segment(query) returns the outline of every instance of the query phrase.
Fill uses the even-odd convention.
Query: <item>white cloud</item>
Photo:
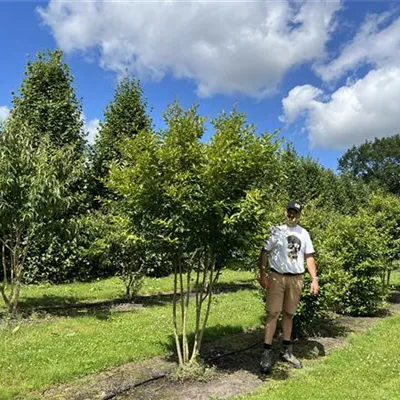
[[[372,140],[376,137],[384,137],[400,133],[400,114],[396,106],[398,94],[400,90],[400,18],[397,10],[380,14],[368,15],[353,39],[344,45],[337,58],[325,64],[314,64],[314,70],[324,81],[331,82],[343,77],[347,77],[347,83],[332,93],[328,98],[320,89],[310,85],[298,86],[291,90],[286,98],[282,100],[283,114],[279,120],[290,124],[300,117],[305,115],[305,127],[308,132],[311,147],[338,149],[345,149],[351,146],[360,144],[367,140]],[[369,72],[361,78],[355,76],[361,66],[369,66]]]
[[[89,132],[88,133],[87,139],[90,145],[94,144],[96,136],[97,136],[99,127],[100,127],[100,120],[96,118],[93,119],[84,124],[84,128],[85,132]]]
[[[295,121],[298,117],[312,107],[316,100],[314,100],[322,95],[322,91],[321,90],[310,85],[304,85],[302,86],[298,86],[291,90],[288,96],[282,100],[284,115],[278,118],[283,122],[290,123]]]
[[[308,85],[295,87],[282,102],[284,115],[280,119],[291,124],[306,111],[306,127],[308,131],[311,147],[334,149],[345,149],[351,146],[360,144],[367,140],[372,140],[376,137],[390,136],[400,132],[400,114],[398,108],[398,95],[400,91],[400,68],[394,67],[389,67],[370,71],[364,78],[340,88],[332,94],[329,100],[324,102],[320,97],[322,93],[319,89]]]
[[[361,65],[366,63],[370,65],[374,68],[379,68],[399,65],[400,61],[400,17],[393,19],[393,14],[389,12],[377,15],[369,15],[354,38],[343,48],[338,58],[327,64],[318,66],[314,69],[324,80],[329,81],[339,78],[348,72],[357,68]]]
[[[0,106],[0,123],[4,122],[8,117],[10,112],[10,109],[6,106]]]
[[[325,45],[333,28],[335,12],[340,8],[340,1],[302,2],[287,1],[273,2],[174,2],[170,1],[158,2],[63,2],[52,0],[47,7],[38,9],[45,24],[50,27],[59,46],[68,52],[77,51],[93,55],[93,51],[98,52],[100,65],[104,68],[119,73],[129,69],[143,78],[162,79],[168,72],[179,78],[189,78],[195,80],[198,94],[205,97],[218,93],[242,93],[259,99],[274,92],[285,73],[292,67],[324,57]]]

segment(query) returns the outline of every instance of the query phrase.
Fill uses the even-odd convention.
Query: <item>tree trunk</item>
[[[21,228],[16,229],[14,238],[13,245],[8,245],[6,241],[2,240],[2,253],[3,281],[0,287],[0,291],[7,308],[8,317],[7,318],[9,323],[17,318],[18,307],[21,288],[21,279],[23,267],[28,251],[30,240],[30,235],[27,235],[25,244],[23,246],[21,238],[23,229]],[[6,247],[10,252],[10,257],[9,264],[10,268],[9,275],[10,280],[7,283],[7,270]],[[7,284],[9,287],[9,292],[7,295]]]
[[[207,323],[211,307],[212,295],[214,284],[215,256],[212,250],[210,250],[205,254],[203,278],[200,296],[196,313],[196,319],[195,340],[192,355],[190,361],[194,361],[198,356],[200,352],[203,337],[204,333]],[[201,325],[201,321],[202,307],[203,303],[207,298],[207,307],[204,316],[203,322]]]
[[[177,283],[178,275],[178,271],[177,264],[178,263],[174,262],[174,282],[173,303],[173,330],[175,341],[178,358],[178,362],[180,366],[184,365],[182,354],[179,337],[177,322],[177,291],[178,281]]]

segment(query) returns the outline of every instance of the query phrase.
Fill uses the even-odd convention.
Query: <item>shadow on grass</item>
[[[173,298],[173,293],[158,293],[149,295],[137,295],[131,300],[122,297],[103,301],[83,301],[77,297],[71,296],[44,295],[40,297],[23,297],[19,303],[19,310],[23,318],[28,318],[33,314],[40,318],[42,316],[60,316],[77,317],[87,315],[93,315],[97,318],[102,319],[106,319],[112,311],[127,312],[134,312],[141,308],[167,305],[172,304]],[[255,285],[250,281],[243,281],[234,283],[220,283],[216,285],[215,294],[222,293],[234,292],[245,289],[253,289]],[[0,310],[0,317],[4,316],[4,310]]]
[[[79,306],[80,302],[76,297],[70,296],[48,295],[44,295],[40,297],[23,297],[19,302],[19,308],[22,310],[36,309],[57,308],[64,308],[75,307]]]
[[[394,288],[394,289],[390,294],[388,298],[388,302],[394,304],[400,304],[400,285]]]
[[[232,373],[238,371],[247,371],[255,375],[261,380],[271,379],[274,380],[284,380],[288,378],[290,367],[286,364],[280,361],[279,353],[281,349],[281,333],[278,327],[273,344],[273,351],[272,355],[273,363],[273,367],[272,374],[267,376],[260,373],[259,368],[260,357],[263,351],[264,335],[264,329],[261,324],[257,328],[249,329],[244,329],[240,326],[225,326],[219,325],[207,328],[204,334],[204,340],[201,353],[201,357],[206,364],[210,366],[214,366],[218,371]],[[326,352],[324,341],[317,337],[303,337],[294,341],[293,351],[295,356],[303,360],[310,360],[325,356]],[[323,338],[328,341],[345,335],[350,331],[335,321],[323,320],[320,325],[324,327],[323,334]],[[166,345],[166,349],[169,354],[173,354],[169,360],[177,362],[177,358],[175,348],[175,339],[171,335]],[[189,335],[189,343],[193,343],[193,335]]]
[[[230,283],[218,282],[215,286],[214,292],[217,294],[220,293],[236,292],[240,290],[253,290],[259,287],[255,285],[255,281],[253,280],[247,280],[245,281],[238,281]]]
[[[349,328],[345,326],[340,323],[338,318],[330,317],[326,315],[314,321],[314,322],[307,327],[305,331],[300,329],[294,321],[292,336],[296,339],[300,340],[311,337],[327,337],[336,338],[344,336],[349,332]],[[280,320],[278,325],[279,329],[281,321]]]
[[[49,316],[58,317],[79,317],[89,315],[94,316],[100,320],[104,320],[108,319],[113,302],[91,303],[80,303],[78,299],[71,297],[51,295],[52,296],[44,296],[40,298],[24,298],[19,303],[19,316],[25,319],[29,319],[33,317],[40,319],[48,318]],[[4,318],[5,314],[5,310],[0,310],[0,318]]]

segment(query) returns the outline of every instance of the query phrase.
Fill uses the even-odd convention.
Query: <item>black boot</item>
[[[261,357],[260,368],[261,373],[265,374],[269,374],[271,372],[272,366],[272,350],[270,349],[264,349],[264,350]]]

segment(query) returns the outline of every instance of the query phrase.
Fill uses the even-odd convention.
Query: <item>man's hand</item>
[[[306,256],[307,268],[312,279],[310,290],[310,294],[314,296],[318,294],[319,289],[319,285],[318,283],[316,267],[314,255],[313,253],[309,253],[311,254],[306,254]]]
[[[262,288],[263,287],[264,289],[268,289],[268,279],[266,275],[264,274],[260,276],[259,275],[258,280]]]
[[[311,283],[310,291],[311,295],[315,295],[314,296],[318,294],[319,289],[319,285],[317,280],[315,279],[313,279]]]

